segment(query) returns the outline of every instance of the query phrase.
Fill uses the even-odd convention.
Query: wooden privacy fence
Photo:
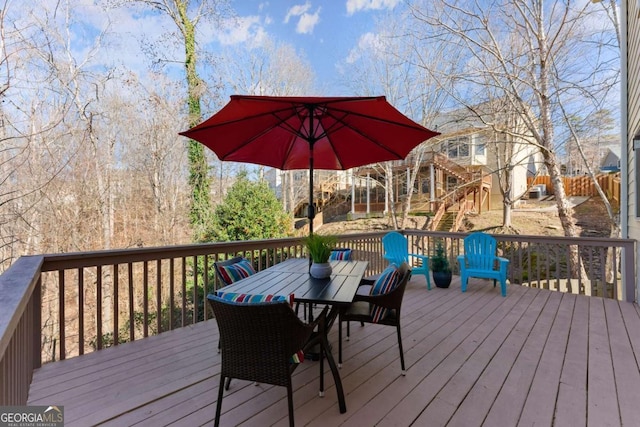
[[[593,180],[587,176],[578,176],[570,177],[566,176],[562,178],[565,190],[567,196],[597,196],[598,194]],[[602,189],[611,203],[619,207],[620,200],[620,172],[613,174],[600,174],[596,175],[596,179]],[[549,195],[553,194],[553,185],[550,176],[538,176],[534,182],[533,178],[527,178],[527,183],[529,187],[539,184],[544,184],[546,187],[546,191]]]

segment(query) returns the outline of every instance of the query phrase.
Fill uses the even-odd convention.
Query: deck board
[[[490,426],[494,420],[504,419],[513,425],[518,421],[524,425],[551,425],[552,421],[563,358],[566,349],[574,297],[572,295],[555,293],[551,295],[549,302],[553,304],[553,312],[543,313],[533,330],[530,338],[520,357],[512,372],[520,384],[531,384],[530,388],[518,388],[514,395],[503,394],[496,402],[494,407],[497,411],[504,410],[503,399],[509,399],[514,402],[510,406],[513,410],[520,409],[520,413],[514,413],[507,416],[488,417],[484,425]],[[522,406],[516,395],[521,392],[523,396]],[[526,376],[517,379],[521,372],[527,372]],[[544,325],[544,329],[538,329],[538,325]]]
[[[555,422],[561,426],[567,425],[586,426],[587,407],[586,405],[587,397],[588,342],[588,307],[590,298],[575,298],[566,351],[564,355],[556,405]]]
[[[351,339],[343,343],[343,364],[340,371],[346,396],[347,413],[340,415],[331,371],[325,366],[325,398],[318,397],[318,362],[307,361],[296,370],[293,381],[296,425],[316,426],[352,426],[373,425],[418,426],[613,425],[632,424],[640,418],[640,408],[635,399],[640,393],[640,312],[635,304],[509,285],[506,299],[489,281],[473,280],[465,294],[461,292],[456,278],[450,288],[426,290],[422,277],[412,279],[406,290],[402,317],[402,333],[408,375],[401,376],[395,328],[351,323]],[[217,351],[218,331],[214,320],[60,362],[48,363],[35,373],[28,400],[30,405],[64,405],[66,426],[155,426],[170,425],[185,426],[212,425],[219,382],[220,356]],[[222,426],[288,426],[286,391],[280,387],[234,380],[223,401]],[[337,359],[337,324],[329,335]]]
[[[612,301],[604,300],[605,310],[611,350],[617,395],[619,402],[621,421],[622,425],[631,425],[640,422],[640,405],[637,404],[637,396],[632,395],[635,389],[635,384],[640,383],[640,373],[638,370],[638,365],[629,338],[626,333],[621,311],[619,305]]]
[[[587,394],[587,404],[588,408],[587,425],[594,427],[601,426],[620,425],[620,417],[617,404],[617,395],[613,370],[613,365],[605,314],[603,300],[594,298],[589,301],[589,354]]]
[[[396,409],[401,402],[407,402],[413,399],[424,398],[423,392],[417,388],[423,380],[438,364],[442,357],[452,351],[466,335],[465,331],[482,322],[482,318],[473,318],[486,307],[488,299],[481,296],[477,298],[469,297],[460,293],[453,298],[464,303],[444,307],[444,312],[435,319],[426,321],[413,338],[412,348],[405,352],[409,367],[406,377],[397,378],[394,382],[383,388],[384,393],[374,393],[370,387],[365,386],[366,391],[355,396],[357,402],[362,402],[363,406],[348,416],[351,420],[347,425],[357,425],[363,419],[365,425],[383,417],[388,413]],[[402,423],[404,418],[412,420],[419,414],[400,407],[398,422]],[[442,356],[430,357],[432,351],[440,351]],[[366,371],[362,371],[363,376],[367,376]],[[397,375],[397,366],[395,373]]]

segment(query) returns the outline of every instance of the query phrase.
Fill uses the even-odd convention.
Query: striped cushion
[[[304,359],[304,351],[302,350],[300,350],[290,357],[290,363],[292,364],[296,364],[303,363]]]
[[[216,295],[220,298],[228,301],[246,303],[272,302],[283,301],[288,301],[291,306],[293,306],[294,298],[294,294],[290,294],[289,296],[275,295],[267,294],[269,295],[255,295],[240,293],[216,291]],[[304,350],[300,350],[291,356],[290,361],[291,364],[296,364],[304,362]]]
[[[395,264],[391,264],[383,271],[375,282],[370,291],[370,295],[378,295],[385,294],[393,290],[399,283],[400,277],[397,266]],[[373,319],[373,323],[376,323],[385,318],[389,313],[389,309],[371,304],[370,313]]]
[[[236,263],[226,266],[217,266],[220,274],[227,285],[231,284],[237,281],[252,275],[256,273],[253,267],[249,261],[244,259]]]
[[[283,301],[287,301],[289,299],[285,296],[279,295],[255,295],[242,293],[226,292],[219,291],[215,293],[218,297],[225,300],[234,302],[251,303]]]
[[[351,249],[335,249],[331,251],[330,255],[329,260],[344,260],[346,261],[351,259],[351,255],[352,251]]]

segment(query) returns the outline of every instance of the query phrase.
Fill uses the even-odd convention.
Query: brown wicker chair
[[[223,261],[218,261],[213,264],[214,268],[222,286],[223,287],[230,285],[234,282],[233,281],[229,281],[221,271],[222,267],[227,267],[231,265],[235,264],[241,261],[245,260],[245,258],[241,256],[237,256]],[[220,352],[220,344],[218,347],[218,352]]]
[[[361,322],[362,327],[366,323],[374,323],[371,313],[371,306],[375,305],[391,310],[388,315],[375,323],[382,325],[395,326],[397,330],[397,334],[401,365],[402,375],[405,375],[405,365],[401,335],[400,320],[400,315],[403,297],[408,282],[411,276],[411,270],[405,261],[399,268],[398,272],[400,277],[398,285],[388,293],[379,295],[365,295],[360,293],[356,294],[354,301],[348,308],[342,311],[339,317],[339,330],[338,328],[339,339],[338,364],[342,365],[342,322],[347,321],[347,340],[349,339],[350,329],[349,321],[356,321]],[[375,282],[375,277],[363,279],[360,286],[372,286]]]
[[[290,426],[294,426],[294,421],[291,376],[298,364],[291,362],[291,357],[299,350],[305,351],[319,343],[321,347],[320,368],[320,395],[324,393],[324,377],[323,356],[325,349],[323,340],[327,309],[322,312],[313,323],[307,324],[300,320],[287,302],[239,303],[224,300],[209,294],[208,299],[215,314],[219,329],[222,363],[215,421],[215,426],[219,426],[223,391],[229,388],[229,381],[224,388],[225,379],[233,378],[287,387]]]

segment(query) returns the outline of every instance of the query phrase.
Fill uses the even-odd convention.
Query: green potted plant
[[[308,255],[311,257],[312,263],[310,270],[311,275],[316,278],[328,278],[331,274],[331,266],[329,262],[328,263],[331,252],[335,245],[337,240],[335,236],[323,235],[312,233],[304,238],[303,242],[307,250]]]
[[[442,288],[448,288],[450,285],[452,277],[452,272],[450,266],[449,260],[445,251],[445,249],[441,241],[437,241],[434,256],[431,257],[431,264],[432,276],[437,287]]]

